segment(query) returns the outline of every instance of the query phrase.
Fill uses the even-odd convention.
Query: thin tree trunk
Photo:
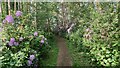
[[[0,1],[0,15],[2,14],[2,6],[1,5],[2,5]]]
[[[21,2],[21,11],[25,10],[24,9],[23,7],[24,3],[25,2]]]
[[[4,5],[2,6],[6,7],[6,0],[4,0]],[[7,8],[4,8],[4,12],[6,9]]]
[[[36,11],[37,6],[36,5],[36,1],[35,4],[35,17],[36,29],[37,31],[37,26],[36,17],[37,9]]]
[[[0,18],[1,16],[2,18],[2,5],[0,1]],[[0,23],[1,21],[1,17],[0,19]]]
[[[14,11],[16,11],[16,0],[14,0]]]
[[[8,13],[10,16],[10,0],[8,0]]]
[[[19,6],[20,4],[18,0],[18,11],[20,9]]]
[[[4,1],[4,5],[5,3],[4,8],[5,14],[8,14],[7,8],[7,4],[6,0]]]
[[[22,9],[21,5],[22,7],[21,2],[21,0],[19,3],[19,7],[21,11]]]
[[[2,33],[1,35],[2,29],[2,25],[0,23],[0,46],[2,42],[1,36],[2,38]],[[1,7],[2,3],[1,5],[2,2],[0,0],[0,17],[3,17],[2,16],[2,5]],[[0,22],[2,22],[1,18],[0,18]],[[0,56],[1,56],[1,55],[0,54]],[[0,61],[0,63],[1,63],[1,62]],[[1,66],[0,65],[0,67],[1,67]]]
[[[62,9],[63,21],[63,28],[65,28],[68,22],[67,17],[68,17],[68,13],[67,10],[68,10],[66,5],[68,4],[66,3],[62,3]]]
[[[62,5],[62,9],[61,7],[62,11],[63,21],[63,27],[65,24],[65,6],[63,2]]]
[[[26,7],[25,9],[24,4],[27,4],[24,2],[22,2],[22,10],[20,11],[25,12],[25,11]]]
[[[3,9],[4,3],[1,2],[1,14],[3,14]]]

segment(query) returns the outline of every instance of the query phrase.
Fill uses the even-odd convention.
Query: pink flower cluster
[[[12,45],[18,46],[19,44],[19,43],[15,41],[15,38],[11,38],[8,44],[10,45],[8,46],[14,46]]]
[[[13,19],[12,15],[7,15],[5,19],[3,20],[3,24],[7,22],[10,23],[14,23],[14,17]],[[15,15],[18,17],[22,16],[22,12],[21,11],[17,11]]]
[[[28,62],[28,66],[30,66],[34,63],[31,62],[35,59],[35,55],[30,55]]]

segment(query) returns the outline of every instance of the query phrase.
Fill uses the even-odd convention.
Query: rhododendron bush
[[[26,23],[31,23],[26,20],[29,20],[28,16],[24,15],[24,17],[22,11],[17,11],[14,15],[14,13],[11,15],[7,15],[3,21],[2,27],[3,25],[2,38],[2,56],[0,58],[2,61],[2,67],[7,67],[11,66],[9,67],[20,66],[36,66],[41,65],[41,62],[40,62],[42,58],[44,58],[48,51],[49,51],[50,47],[48,43],[47,38],[45,38],[43,31],[38,31],[33,28],[29,25]]]
[[[84,33],[83,43],[84,43],[83,45],[87,46],[90,50],[90,52],[89,53],[93,55],[92,57],[92,61],[98,62],[96,63],[104,66],[114,66],[118,65],[120,61],[119,62],[120,57],[119,50],[120,46],[118,45],[120,44],[119,41],[120,43],[119,39],[120,35],[118,34],[120,33],[119,29],[117,25],[118,25],[118,15],[114,13],[110,13],[107,19],[106,16],[108,15],[104,14],[104,16],[98,16],[94,22],[92,23],[91,24],[92,27],[89,27],[92,29],[87,28],[85,32]],[[111,18],[112,16],[112,21],[106,20],[109,18]],[[100,23],[98,25],[98,22],[102,22]],[[98,18],[100,17],[101,17],[102,18]],[[100,20],[101,19],[103,20]]]
[[[76,2],[72,3],[68,2],[61,2],[59,3],[55,2],[51,3],[47,2],[34,2],[34,0],[30,1],[32,2],[4,2],[0,3],[0,9],[1,21],[0,25],[3,24],[0,28],[0,32],[2,41],[0,48],[0,67],[7,68],[12,68],[22,66],[35,66],[33,67],[48,65],[56,65],[59,60],[59,58],[57,62],[57,57],[59,57],[57,51],[62,51],[64,50],[59,50],[57,49],[62,47],[60,47],[55,46],[58,44],[62,45],[62,44],[67,42],[66,40],[61,42],[61,39],[57,41],[56,40],[56,38],[62,37],[68,40],[68,50],[70,51],[70,55],[73,66],[85,66],[80,63],[82,63],[86,65],[90,63],[91,66],[115,66],[120,65],[120,18],[120,8],[119,10],[120,4],[116,2],[80,2],[76,3]],[[59,42],[57,44],[54,42]],[[11,1],[9,0],[4,0],[7,1]],[[65,58],[63,54],[62,56]],[[44,61],[49,60],[46,62]],[[65,54],[67,53],[66,51]],[[49,52],[49,57],[48,55]]]
[[[79,52],[83,52],[87,53],[90,58],[92,63],[97,65],[100,66],[115,66],[119,65],[120,61],[120,38],[119,40],[120,36],[120,25],[118,19],[119,21],[118,14],[119,16],[118,11],[119,13],[118,8],[114,9],[116,8],[114,7],[118,7],[118,4],[100,3],[102,4],[101,6],[102,10],[100,13],[100,10],[98,11],[91,6],[90,6],[88,10],[90,10],[90,16],[87,16],[88,12],[87,11],[79,22],[81,24],[77,27],[76,28],[75,32],[72,32],[70,36],[70,43],[71,41],[73,45],[77,48]],[[103,5],[109,5],[109,9],[105,9],[105,6]],[[91,18],[88,20],[86,19]]]

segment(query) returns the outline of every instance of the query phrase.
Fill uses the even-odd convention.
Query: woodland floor
[[[60,37],[56,37],[57,43],[59,49],[57,61],[57,66],[72,66],[72,63],[71,58],[68,51],[67,45],[65,39]]]

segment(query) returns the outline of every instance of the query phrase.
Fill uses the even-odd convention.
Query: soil
[[[72,63],[71,58],[68,52],[68,50],[65,39],[61,37],[58,36],[56,37],[57,43],[59,50],[57,61],[57,66],[72,66]]]

